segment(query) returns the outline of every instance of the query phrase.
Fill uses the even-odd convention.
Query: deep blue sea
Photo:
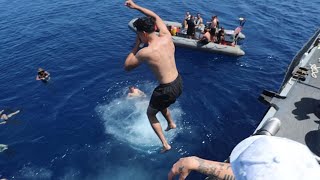
[[[145,64],[130,72],[124,71],[123,66],[126,57],[133,47],[135,35],[126,24],[133,18],[142,16],[139,12],[126,8],[123,1],[81,0],[0,0],[0,108],[10,112],[19,109],[20,113],[13,117],[11,123],[0,125],[0,144],[7,144],[10,149],[0,154],[0,178],[17,179],[100,180],[162,180],[167,178],[167,174],[175,161],[182,157],[195,155],[203,158],[222,161],[226,159],[235,145],[253,132],[267,108],[256,99],[263,89],[278,91],[288,65],[296,53],[320,25],[319,0],[296,0],[288,1],[266,0],[229,1],[189,0],[136,1],[137,3],[153,10],[166,20],[181,21],[186,11],[196,15],[199,11],[207,22],[212,15],[218,15],[221,25],[228,29],[234,29],[238,24],[237,18],[243,15],[247,20],[243,32],[247,38],[240,44],[247,55],[238,58],[201,52],[177,47],[175,54],[177,66],[184,80],[184,92],[175,104],[170,107],[174,119],[178,125],[177,129],[165,134],[172,146],[172,150],[164,154],[158,154],[161,147],[160,143],[150,126],[145,112],[153,89],[158,85],[153,75]],[[126,99],[127,88],[132,85],[137,86],[149,96],[145,99],[139,100]],[[39,66],[51,72],[51,81],[46,84],[35,80]],[[202,179],[206,176],[194,172],[187,178],[193,180]],[[159,115],[161,123],[165,126],[165,120]]]

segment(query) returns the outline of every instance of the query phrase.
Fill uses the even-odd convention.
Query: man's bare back
[[[147,57],[145,61],[149,66],[155,75],[160,84],[164,84],[169,83],[176,79],[178,75],[178,72],[176,67],[174,54],[175,52],[175,47],[172,40],[171,35],[164,35],[166,36],[162,36],[154,37],[154,38],[149,44],[149,46],[144,48],[139,51],[140,55]]]

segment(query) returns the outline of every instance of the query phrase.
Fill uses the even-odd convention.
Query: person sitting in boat
[[[206,31],[203,36],[199,41],[200,43],[204,44],[208,44],[209,42],[213,42],[213,44],[216,40],[215,30],[214,28],[212,29],[208,30],[210,31],[204,30]]]
[[[49,72],[48,72],[41,68],[39,68],[38,71],[38,73],[36,77],[36,80],[48,81],[50,77],[50,76]]]
[[[127,97],[146,97],[146,94],[144,92],[133,86],[130,86],[129,88],[129,92]]]
[[[228,44],[225,40],[224,36],[222,36],[221,35],[219,44],[224,45],[228,45]],[[232,44],[231,45],[232,47]]]
[[[194,16],[191,15],[190,19],[188,20],[187,21],[188,28],[187,29],[187,38],[193,39],[195,34],[195,25]]]
[[[222,38],[224,42],[224,29],[222,26],[221,28],[218,32],[217,37],[217,43],[221,44]]]

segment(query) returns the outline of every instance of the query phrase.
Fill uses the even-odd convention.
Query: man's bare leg
[[[164,116],[167,121],[168,125],[166,129],[165,130],[165,131],[169,131],[171,129],[175,129],[176,127],[176,125],[173,120],[171,116],[171,114],[168,108],[166,108],[161,111],[161,112],[163,116]]]
[[[16,114],[17,114],[21,111],[20,110],[16,110],[18,111],[12,113],[6,116],[9,118]]]
[[[156,115],[158,111],[153,109],[154,108],[148,107],[147,114],[149,121],[154,131],[157,135],[161,141],[163,145],[163,150],[162,148],[161,153],[163,153],[171,149],[171,147],[168,143],[163,134],[161,125],[156,117]]]

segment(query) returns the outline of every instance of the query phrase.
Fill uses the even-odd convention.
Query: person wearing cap
[[[0,113],[0,120],[2,120],[2,122],[0,122],[0,124],[4,124],[7,123],[8,119],[17,114],[21,111],[19,110],[18,110],[12,113],[8,114],[8,115],[3,113],[4,111],[5,110],[1,110]]]
[[[39,68],[38,71],[38,73],[36,77],[36,80],[48,81],[49,80],[49,76],[50,76],[49,72],[48,72],[41,68]]]
[[[180,174],[179,180],[184,180],[192,170],[194,170],[209,176],[213,176],[219,179],[230,180],[286,180],[284,179],[293,180],[302,180],[300,179],[313,180],[320,179],[320,167],[314,156],[308,147],[295,141],[280,137],[261,135],[257,135],[255,136],[251,136],[240,142],[233,150],[230,156],[230,163],[225,163],[202,159],[198,157],[194,156],[182,158],[175,163],[168,175],[168,180],[172,180],[174,176]]]
[[[129,89],[128,97],[146,97],[146,94],[144,92],[137,88],[133,86],[130,86]]]
[[[124,66],[125,70],[129,71],[137,67],[142,63],[146,63],[152,71],[156,78],[159,84],[154,90],[151,97],[147,111],[147,115],[150,123],[153,129],[163,145],[161,152],[165,152],[171,149],[171,147],[164,136],[161,125],[156,116],[159,111],[164,116],[168,124],[166,131],[177,128],[173,120],[170,112],[168,108],[171,104],[175,103],[176,99],[181,95],[183,86],[182,78],[177,69],[175,61],[175,47],[173,43],[171,34],[163,21],[157,14],[150,10],[136,4],[131,0],[126,0],[125,5],[130,8],[137,10],[146,15],[146,17],[138,18],[133,24],[137,31],[136,42],[134,48],[128,55],[125,61]],[[141,43],[148,44],[148,46],[140,48],[139,44]],[[155,31],[155,25],[159,30],[159,35]]]

